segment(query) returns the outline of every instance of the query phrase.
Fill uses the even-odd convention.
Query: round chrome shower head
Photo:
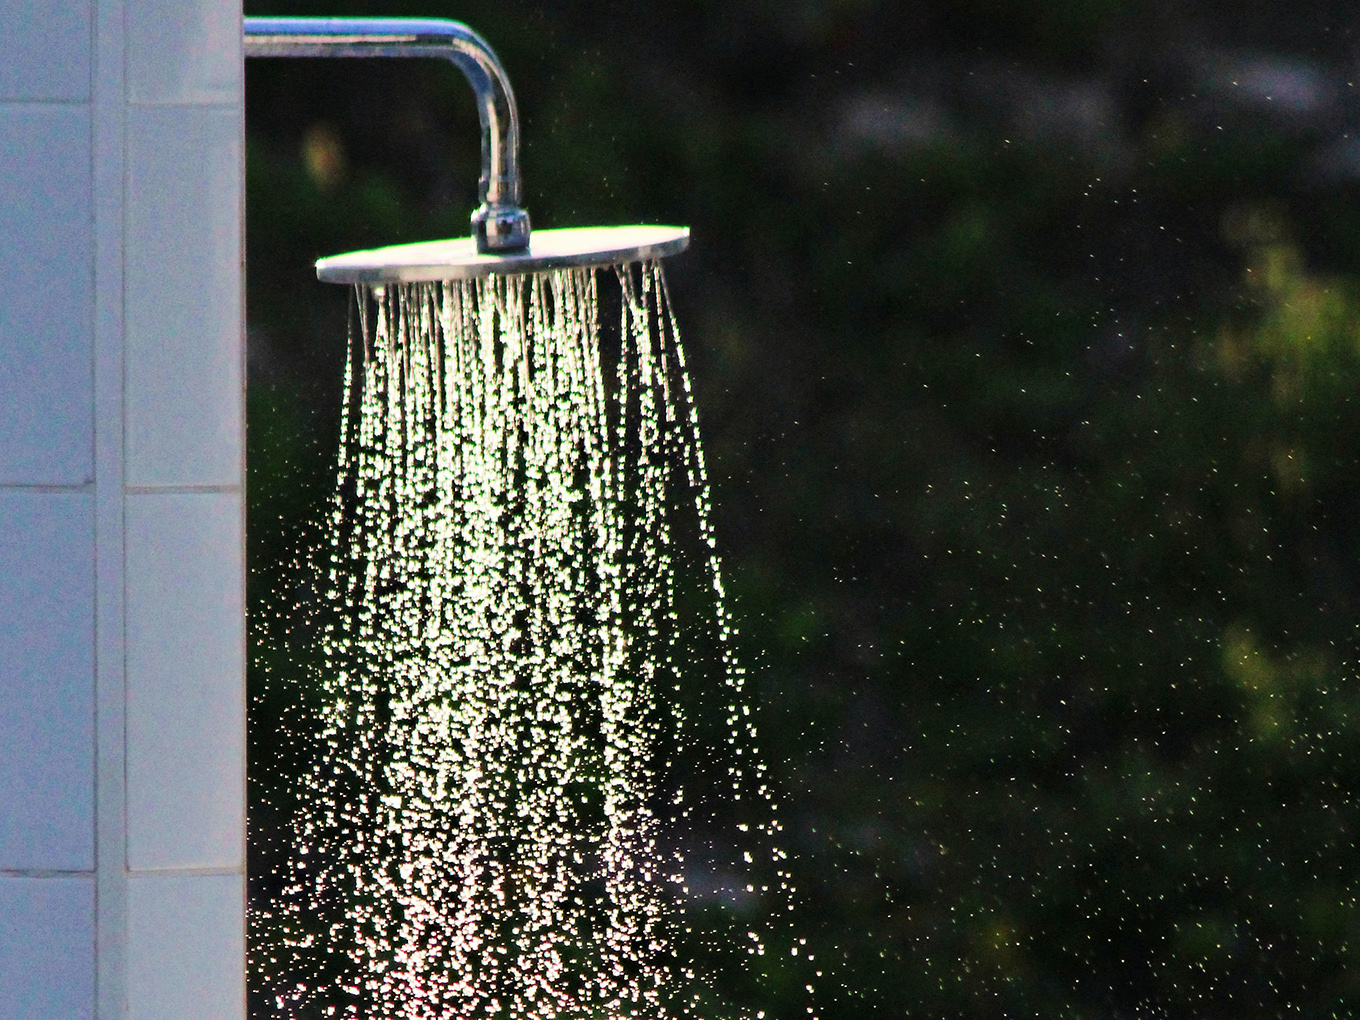
[[[472,237],[406,244],[353,252],[320,259],[316,264],[318,279],[324,282],[375,285],[460,279],[497,274],[518,274],[573,267],[600,266],[661,258],[683,251],[689,244],[689,227],[633,225],[627,226],[567,228],[532,231],[527,250],[502,254],[480,254]]]

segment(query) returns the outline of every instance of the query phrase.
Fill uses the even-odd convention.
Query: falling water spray
[[[478,88],[484,125],[483,198],[469,238],[356,252],[317,263],[321,279],[353,284],[354,323],[345,374],[345,410],[325,549],[315,564],[324,594],[318,664],[305,682],[317,707],[305,740],[313,750],[286,853],[276,856],[277,899],[251,911],[254,984],[278,1015],[539,1020],[706,1015],[715,1008],[707,979],[694,965],[693,876],[708,869],[761,906],[759,921],[731,917],[715,948],[758,959],[777,928],[786,942],[793,892],[742,671],[734,660],[691,383],[658,259],[688,244],[685,228],[617,227],[533,232],[519,207],[515,102],[493,53],[463,25],[426,21],[247,19],[247,52],[260,55],[451,55]],[[721,664],[720,692],[703,702],[686,696],[696,677],[678,593],[696,575],[707,589],[702,629]],[[710,818],[721,803],[741,805],[734,831],[715,838]],[[681,781],[680,760],[705,762],[711,782],[702,790]],[[617,331],[601,320],[615,306]]]

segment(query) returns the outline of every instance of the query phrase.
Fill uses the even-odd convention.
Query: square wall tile
[[[95,950],[94,931],[95,891],[93,877],[30,878],[0,877],[0,1016],[10,1020],[83,1020],[94,1017]]]
[[[0,484],[81,484],[92,476],[93,239],[90,117],[87,109],[46,104],[22,106],[0,104],[0,252],[4,252],[6,268],[0,300]],[[0,0],[0,39],[9,53],[12,41],[5,34],[6,0]]]
[[[0,869],[85,870],[93,869],[94,724],[94,562],[93,499],[89,493],[0,492],[0,673]]]
[[[243,478],[243,343],[241,262],[242,108],[180,106],[134,108],[129,111],[126,308],[126,400],[127,482],[132,485],[239,485]]]
[[[0,0],[0,40],[4,40],[5,54],[0,64],[0,101],[77,101],[89,99],[91,93],[92,7],[90,0],[46,0],[35,10],[34,0]]]
[[[129,879],[128,902],[127,996],[129,1020],[244,1020],[245,1008],[244,878],[239,875],[155,875],[134,875]]]
[[[168,104],[243,103],[242,18],[241,5],[227,0],[139,0],[128,7],[128,89],[132,103],[149,105]]]
[[[240,496],[231,493],[155,494],[129,496],[126,521],[127,663],[127,811],[128,864],[131,869],[242,868],[245,806],[245,727],[243,533]]]

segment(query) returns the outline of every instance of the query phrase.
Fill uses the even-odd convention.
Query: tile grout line
[[[8,108],[29,106],[38,107],[57,107],[88,108],[92,101],[89,96],[81,98],[44,98],[40,97],[18,98],[0,98],[0,107]]]
[[[244,874],[244,868],[239,866],[225,866],[223,867],[175,867],[153,868],[129,868],[128,873],[129,879],[149,877],[239,877]]]
[[[63,484],[33,483],[0,483],[0,492],[29,493],[85,493],[94,491],[95,485],[93,481],[88,481],[83,483]]]
[[[125,834],[126,682],[124,561],[124,294],[126,129],[124,0],[96,0],[93,19],[92,120],[95,251],[94,281],[95,295],[94,360],[96,668],[95,698],[95,1016],[100,1020],[123,1020],[127,1015],[127,945],[128,917]]]
[[[174,484],[160,485],[131,485],[125,486],[124,491],[126,495],[186,494],[237,494],[243,492],[243,486],[236,483],[215,485],[178,485]]]
[[[234,111],[239,108],[240,104],[239,100],[224,100],[199,101],[193,100],[167,101],[129,101],[127,105],[131,109],[139,110],[154,109],[177,109],[200,110]]]

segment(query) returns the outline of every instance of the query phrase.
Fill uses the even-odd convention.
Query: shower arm
[[[248,57],[425,57],[449,59],[464,75],[474,90],[482,134],[482,161],[479,195],[482,204],[472,215],[472,233],[479,253],[519,252],[528,247],[530,230],[528,212],[521,207],[521,186],[518,163],[519,133],[517,109],[509,81],[495,53],[479,35],[462,23],[445,19],[403,18],[369,18],[245,17],[244,22],[244,54]]]

